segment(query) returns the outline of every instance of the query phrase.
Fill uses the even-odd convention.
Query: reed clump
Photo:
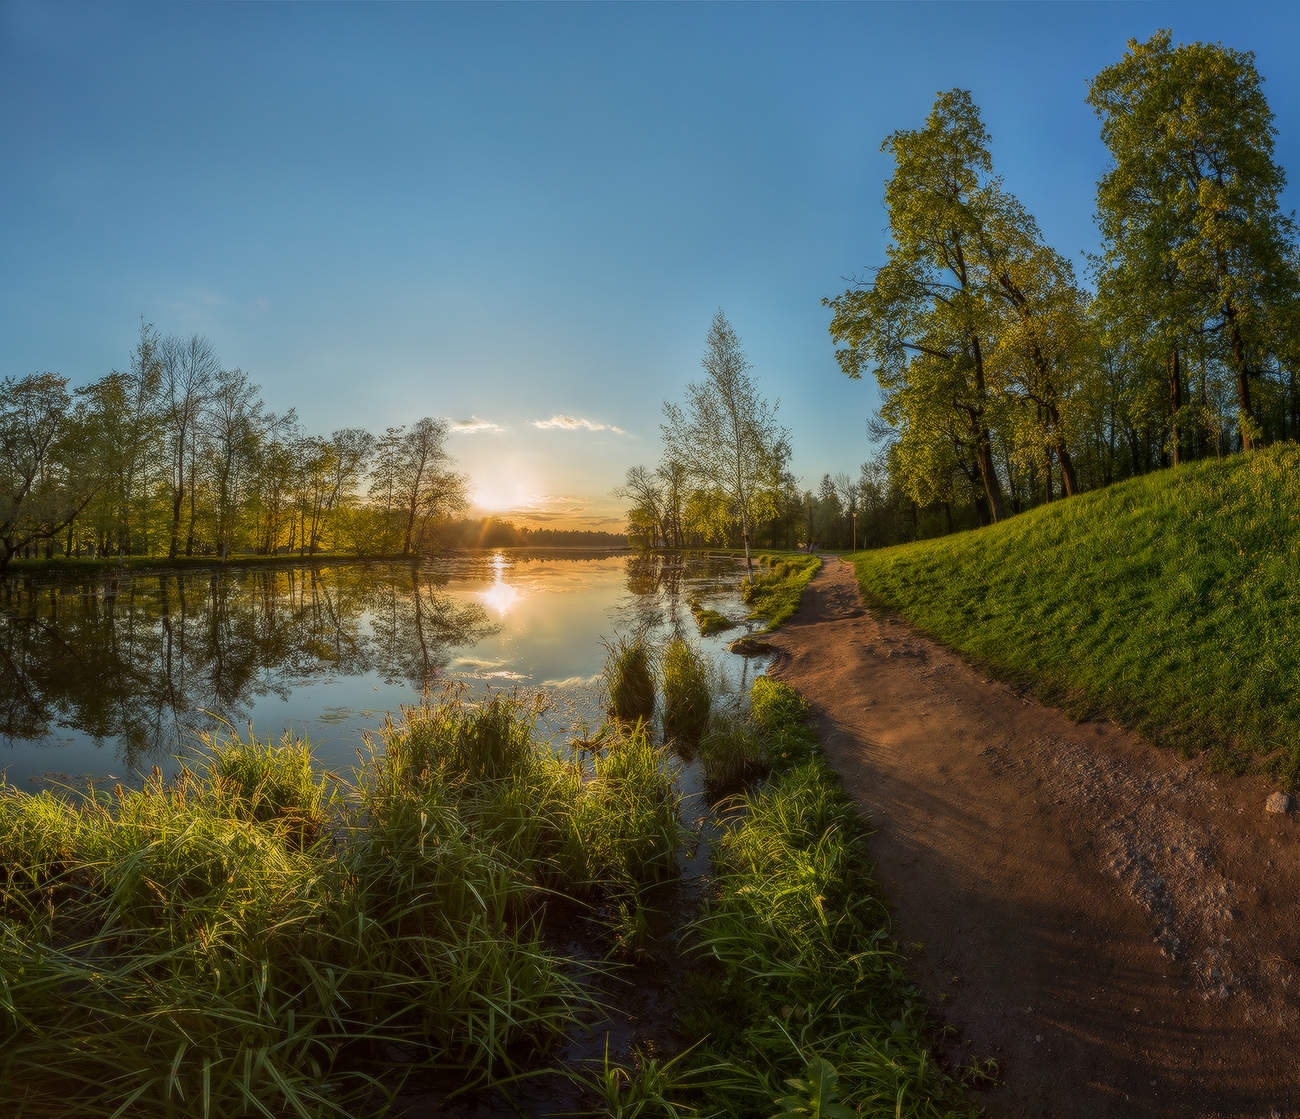
[[[305,745],[237,740],[216,744],[211,759],[165,783],[157,772],[138,789],[31,795],[0,784],[0,1109],[19,1114],[227,1116],[249,1114],[319,1117],[378,1112],[412,1070],[438,1071],[467,1086],[508,1079],[545,1058],[591,1002],[577,963],[560,957],[546,940],[550,898],[571,880],[587,893],[619,897],[672,874],[683,837],[671,765],[640,728],[620,732],[592,767],[559,757],[533,734],[534,705],[512,696],[477,703],[448,692],[402,714],[364,759],[354,789],[315,776]]]
[[[649,721],[653,717],[655,706],[654,666],[650,647],[643,633],[618,638],[607,644],[607,657],[603,672],[609,699],[609,711],[617,719],[630,722],[641,720]]]
[[[663,726],[665,738],[692,747],[700,741],[708,725],[712,703],[712,685],[708,663],[701,653],[681,638],[674,638],[668,644],[661,658],[663,709]]]

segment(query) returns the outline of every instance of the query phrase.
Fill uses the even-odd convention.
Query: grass
[[[313,772],[305,745],[235,739],[168,784],[155,773],[139,790],[31,795],[0,784],[0,1096],[7,1115],[318,1116],[378,1114],[412,1071],[437,1072],[465,1087],[507,1080],[544,1062],[592,1002],[579,965],[549,947],[546,930],[556,889],[613,903],[674,874],[683,838],[673,765],[640,728],[612,730],[593,765],[561,758],[531,734],[535,707],[516,697],[499,697],[473,705],[451,690],[389,723],[348,791]]]
[[[693,599],[690,604],[691,611],[696,621],[700,634],[706,636],[733,628],[737,623],[725,615],[710,608],[706,608],[697,600]]]
[[[974,1115],[960,1080],[935,1061],[930,1041],[932,1030],[919,995],[905,979],[900,952],[888,936],[889,913],[870,876],[864,829],[819,752],[803,699],[785,684],[760,677],[753,689],[745,731],[766,760],[770,778],[731,801],[725,812],[726,826],[715,857],[716,892],[687,934],[697,963],[683,1033],[708,1040],[672,1068],[601,1069],[596,1077],[608,1114],[687,1115],[734,1118],[883,1115],[929,1119]],[[976,1080],[990,1071],[974,1065],[963,1074]]]
[[[665,738],[681,743],[688,749],[699,743],[708,725],[712,701],[708,663],[701,653],[680,637],[670,641],[661,658],[663,706],[663,726]]]
[[[786,621],[797,609],[804,589],[821,566],[821,561],[817,556],[800,553],[763,553],[756,558],[761,570],[755,574],[753,581],[745,583],[742,588],[745,600],[751,607],[750,617],[766,621],[765,633],[773,631]]]
[[[1114,717],[1157,743],[1192,753],[1206,750],[1227,770],[1261,769],[1300,784],[1300,694],[1293,685],[1300,672],[1300,605],[1295,574],[1300,565],[1300,448],[1282,446],[1167,470],[1029,511],[997,526],[856,556],[857,573],[864,594],[1006,678],[1031,686],[1046,700],[1067,705],[1076,715]]]
[[[618,638],[607,644],[607,657],[603,672],[609,703],[609,712],[617,719],[629,722],[648,721],[653,717],[655,706],[654,664],[649,645],[643,633]]]

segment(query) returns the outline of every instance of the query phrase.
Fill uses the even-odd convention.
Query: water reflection
[[[601,716],[601,639],[628,629],[646,629],[657,643],[674,633],[696,636],[688,605],[691,597],[740,618],[736,561],[728,558],[498,554],[453,556],[424,566],[391,564],[130,575],[51,581],[12,576],[0,582],[0,768],[14,784],[51,774],[123,776],[169,760],[219,717],[276,738],[288,727],[309,738],[325,766],[351,766],[360,736],[435,681],[457,678],[472,688],[523,686],[548,693],[554,708],[550,731]],[[751,665],[724,652],[731,633],[701,641],[738,685],[747,682]]]
[[[504,572],[510,565],[503,553],[497,552],[491,558],[490,565],[494,573],[494,584],[487,590],[479,592],[480,599],[500,617],[504,618],[516,601],[519,595],[517,588],[505,581]]]
[[[0,583],[0,746],[40,739],[45,745],[112,742],[121,766],[131,770],[171,756],[201,722],[199,712],[216,713],[236,724],[248,719],[257,700],[270,695],[286,700],[303,681],[372,675],[417,693],[441,672],[456,647],[480,640],[496,628],[481,605],[457,600],[438,589],[445,578],[406,565],[381,568],[245,570],[219,573],[147,575],[42,585],[16,577]],[[12,781],[16,770],[11,757],[0,757]]]

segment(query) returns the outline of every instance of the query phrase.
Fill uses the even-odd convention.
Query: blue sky
[[[1080,4],[90,5],[0,0],[0,376],[55,369],[81,384],[125,363],[141,313],[166,333],[207,334],[224,363],[250,372],[275,410],[294,406],[312,431],[358,424],[377,430],[429,414],[489,424],[455,433],[450,446],[488,504],[593,524],[618,513],[609,493],[629,464],[656,461],[661,403],[700,375],[699,359],[712,313],[723,307],[741,336],[759,380],[793,434],[795,472],[813,487],[824,471],[855,470],[869,452],[864,424],[878,402],[874,384],[849,381],[837,370],[821,300],[884,257],[883,137],[920,124],[939,89],[970,88],[992,134],[995,165],[1058,249],[1075,258],[1096,243],[1091,207],[1106,157],[1084,95],[1090,77],[1158,28],[1254,51],[1277,119],[1279,161],[1300,176],[1298,20],[1280,5]]]

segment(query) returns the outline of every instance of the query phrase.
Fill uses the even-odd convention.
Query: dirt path
[[[1108,723],[1079,723],[986,677],[897,619],[864,610],[849,566],[832,558],[811,584],[799,611],[772,641],[781,650],[776,673],[803,691],[816,708],[829,757],[877,829],[871,847],[880,880],[895,909],[897,937],[924,946],[912,972],[939,1018],[959,1031],[949,1057],[992,1056],[999,1062],[1002,1085],[979,1096],[991,1117],[1158,1117],[1300,1116],[1300,821],[1263,812],[1270,787],[1256,779],[1221,779]]]

